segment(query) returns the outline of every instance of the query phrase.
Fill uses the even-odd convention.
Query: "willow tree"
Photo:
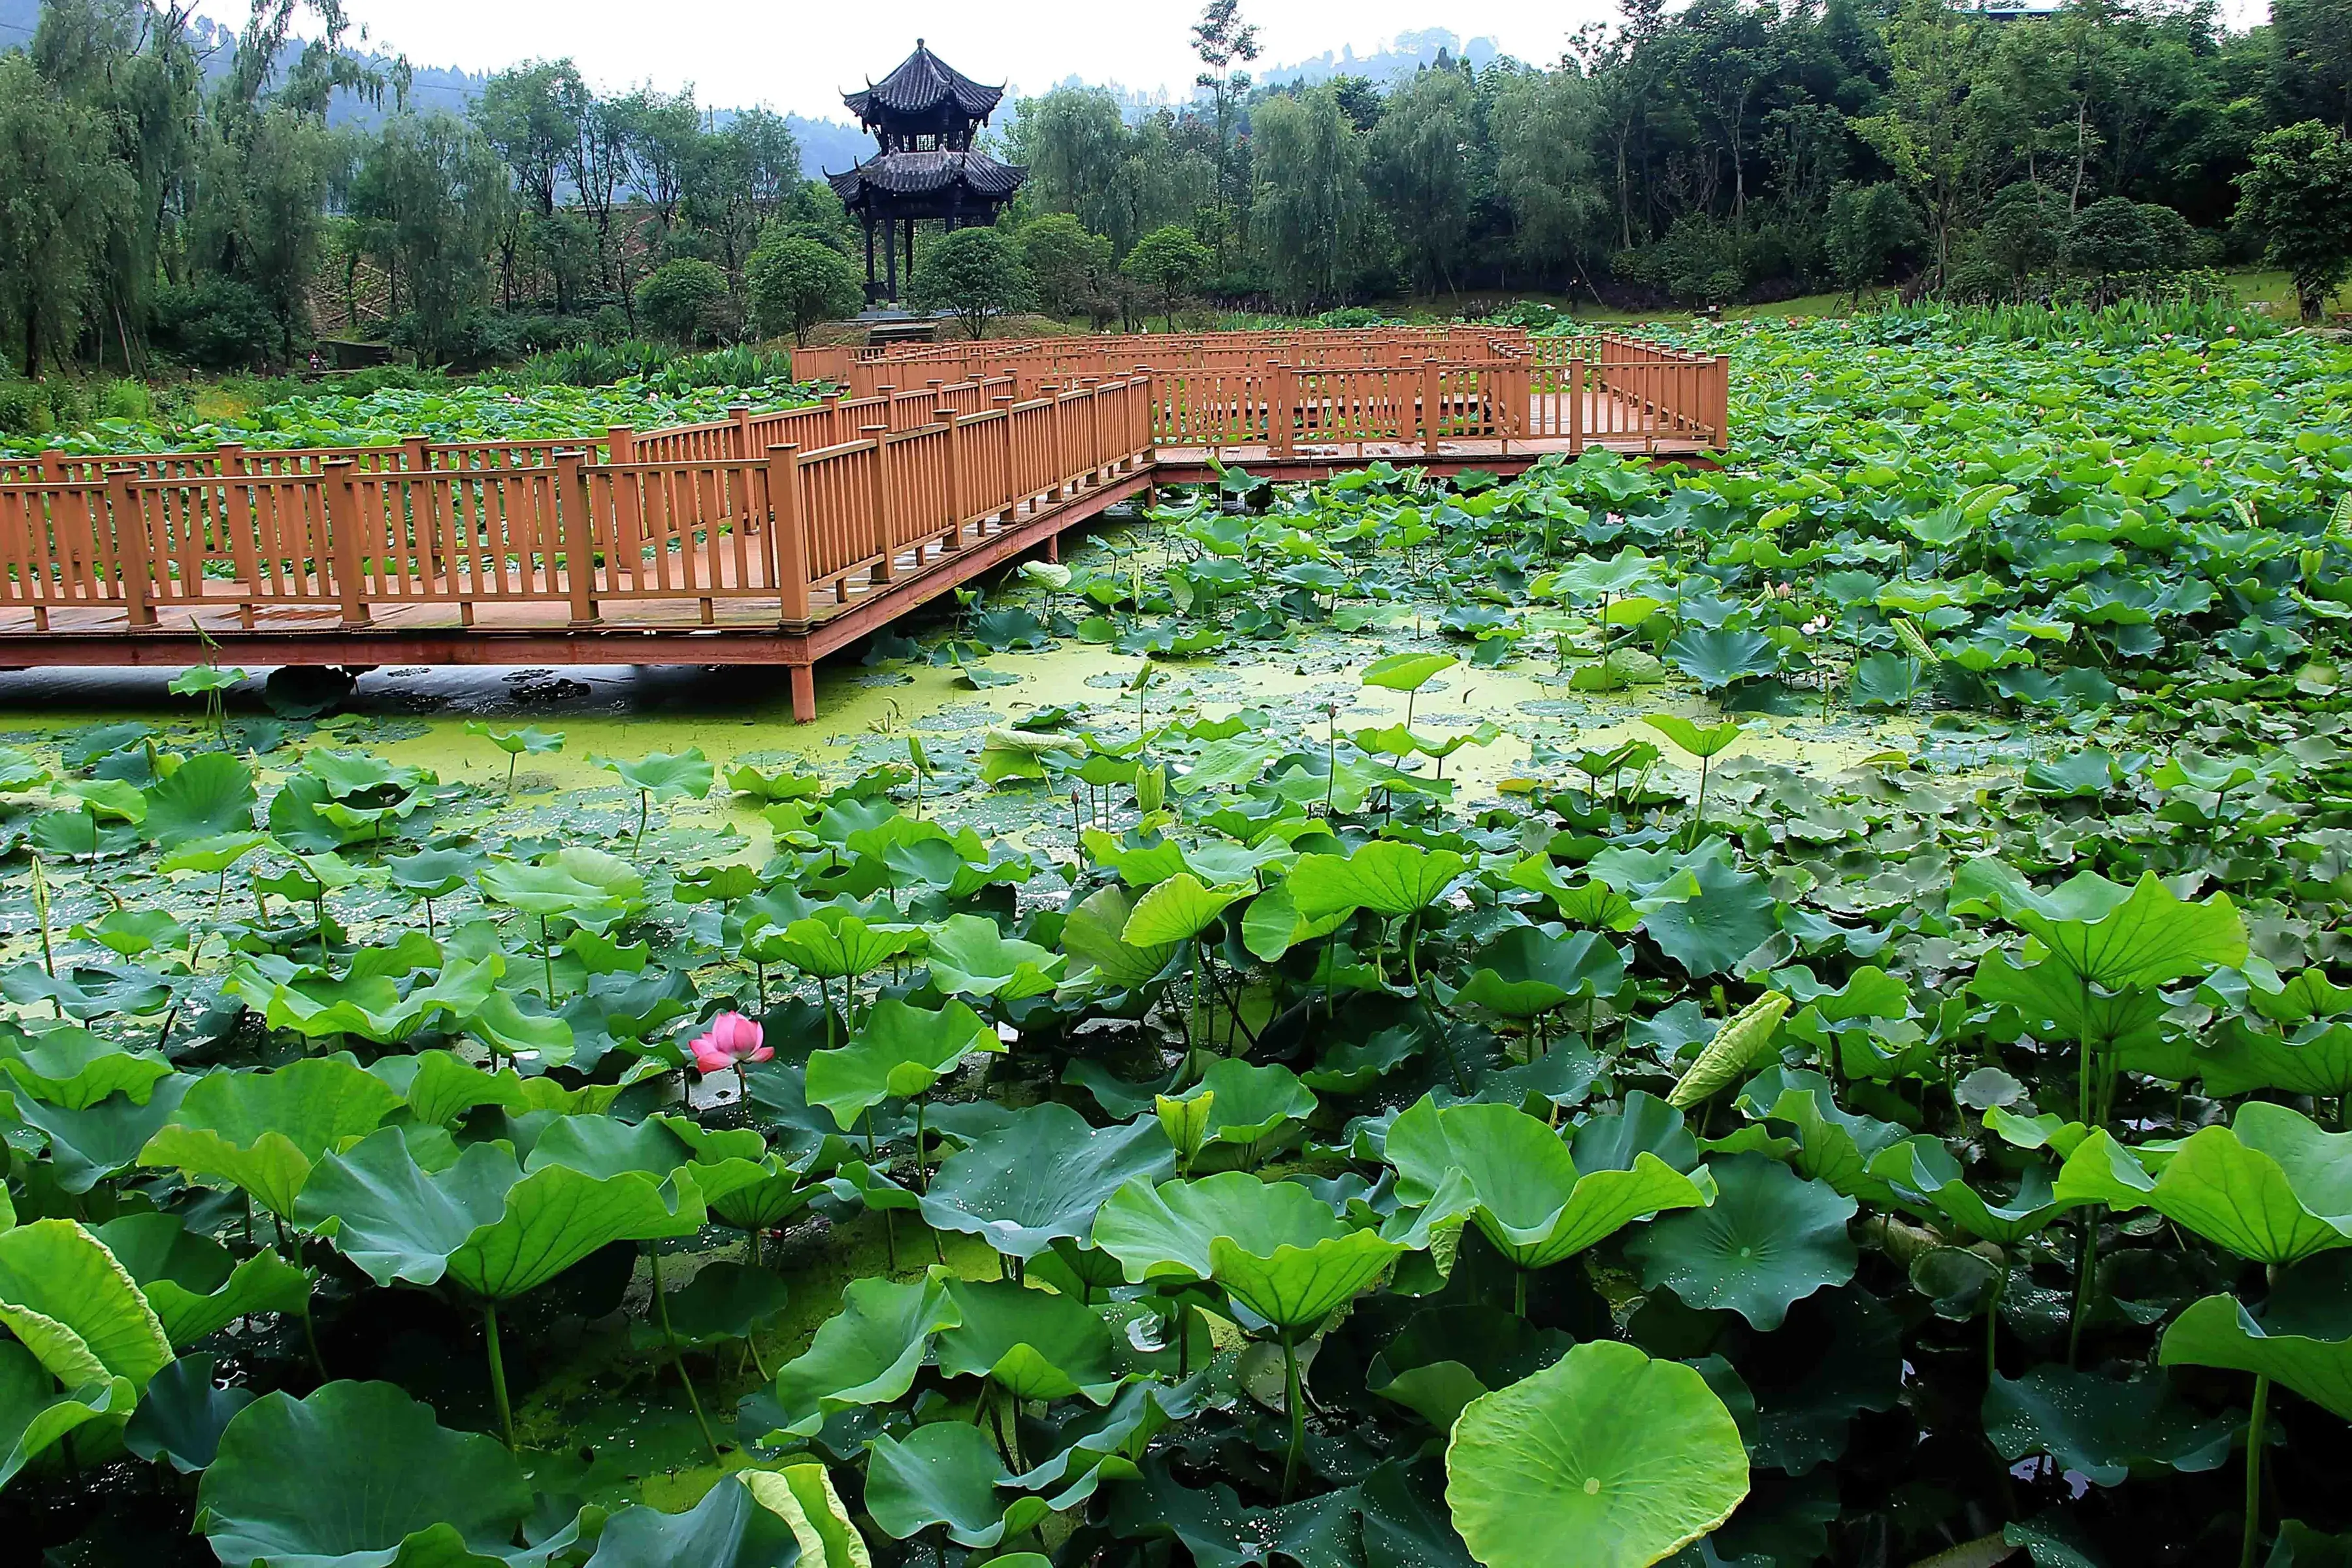
[[[1283,304],[1302,313],[1341,300],[1370,216],[1362,175],[1362,142],[1333,91],[1325,86],[1294,97],[1273,97],[1258,106],[1253,117],[1254,172],[1253,230]]]
[[[69,357],[101,298],[110,240],[135,215],[138,188],[127,167],[113,157],[109,124],[99,112],[71,100],[43,79],[26,55],[0,56],[0,310],[13,327],[26,375],[39,376],[47,355]]]

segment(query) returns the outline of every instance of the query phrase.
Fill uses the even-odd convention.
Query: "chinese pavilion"
[[[974,135],[996,110],[1005,89],[976,83],[935,57],[919,38],[915,51],[884,79],[842,100],[879,142],[877,154],[845,173],[826,175],[831,186],[865,227],[868,301],[899,299],[899,242],[904,241],[908,279],[913,271],[915,224],[921,220],[939,220],[950,228],[991,224],[1024,179],[1026,169],[1003,163],[973,147]],[[876,237],[882,235],[883,273],[877,278]]]

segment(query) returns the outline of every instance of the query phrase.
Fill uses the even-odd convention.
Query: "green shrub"
[[[152,402],[145,383],[128,379],[118,379],[107,384],[99,399],[97,410],[99,418],[137,421],[145,421],[152,416]]]
[[[266,298],[256,289],[232,279],[210,277],[187,285],[166,285],[156,296],[154,313],[157,342],[199,367],[219,370],[261,367],[283,343],[282,326]]]
[[[705,260],[683,258],[663,263],[638,286],[635,298],[639,314],[656,329],[681,341],[702,341],[712,336],[709,318],[713,307],[729,296],[727,275],[718,267]]]

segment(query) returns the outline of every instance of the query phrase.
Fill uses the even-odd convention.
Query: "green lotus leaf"
[[[1177,949],[1175,942],[1139,946],[1126,942],[1123,934],[1137,901],[1123,887],[1113,885],[1098,889],[1069,911],[1060,938],[1064,953],[1081,973],[1090,972],[1097,981],[1116,988],[1130,990],[1155,979]],[[1263,898],[1251,905],[1254,914]]]
[[[877,971],[914,948],[924,939],[919,927],[889,923],[873,923],[838,906],[824,906],[814,915],[792,921],[779,935],[776,955],[808,974],[830,979],[855,978]]]
[[[112,910],[95,921],[75,923],[68,933],[78,940],[97,941],[120,957],[133,960],[153,951],[182,946],[187,934],[185,926],[166,910],[123,908]]]
[[[382,861],[393,885],[423,899],[440,899],[472,882],[487,862],[479,851],[453,848],[428,848],[405,856],[387,856]]]
[[[692,1509],[674,1515],[643,1504],[615,1511],[605,1523],[587,1568],[669,1568],[688,1563],[699,1568],[796,1568],[802,1558],[801,1544],[790,1521],[761,1502],[748,1484],[748,1473],[740,1472],[713,1485]]]
[[[877,1001],[857,1036],[844,1047],[813,1052],[807,1063],[806,1102],[827,1109],[844,1131],[853,1129],[866,1110],[887,1099],[921,1095],[972,1052],[1003,1052],[1006,1047],[995,1029],[962,1002],[951,1002],[939,1011],[919,1008],[892,996]]]
[[[2044,1453],[2102,1487],[2116,1487],[2136,1474],[2168,1469],[2195,1473],[2217,1468],[2229,1459],[2240,1424],[2227,1417],[2201,1418],[2160,1372],[2123,1383],[2096,1373],[2044,1364],[2015,1381],[1994,1374],[1982,1404],[1985,1435],[2004,1460],[2013,1462],[2030,1452]]]
[[[738,1471],[738,1478],[762,1505],[786,1521],[799,1542],[803,1568],[872,1568],[870,1554],[823,1464],[806,1463],[785,1466],[778,1471]]]
[[[1127,947],[1146,950],[1192,941],[1216,920],[1229,905],[1250,894],[1249,885],[1207,886],[1190,871],[1181,871],[1154,883],[1134,905],[1118,939]]]
[[[1780,1327],[1790,1304],[1826,1286],[1843,1284],[1853,1277],[1859,1257],[1845,1230],[1858,1205],[1823,1183],[1807,1181],[1776,1162],[1757,1154],[1741,1154],[1712,1164],[1719,1192],[1711,1206],[1659,1219],[1626,1244],[1627,1256],[1639,1265],[1644,1289],[1665,1286],[1689,1307],[1736,1310],[1756,1328],[1769,1331]]]
[[[121,1421],[132,1408],[138,1387],[127,1378],[103,1379],[61,1391],[57,1381],[33,1352],[20,1343],[0,1340],[0,1486],[4,1486],[28,1464],[83,1426],[100,1420]]]
[[[2147,1206],[2221,1246],[2259,1263],[2284,1265],[2352,1243],[2352,1134],[2329,1134],[2291,1108],[2251,1100],[2241,1105],[2231,1127],[2209,1126],[2176,1144],[2127,1149],[2104,1131],[2094,1132],[2067,1158],[2054,1186],[2061,1202],[2101,1202],[2122,1211]]]
[[[1717,1090],[1737,1080],[1769,1051],[1791,999],[1779,991],[1768,991],[1723,1022],[1710,1041],[1686,1068],[1666,1099],[1676,1109],[1686,1110],[1704,1102]]]
[[[1552,1568],[1561,1562],[1563,1542],[1574,1542],[1575,1561],[1591,1568],[1647,1568],[1723,1523],[1749,1493],[1748,1462],[1734,1418],[1697,1372],[1678,1363],[1653,1360],[1631,1345],[1603,1341],[1578,1345],[1553,1367],[1471,1403],[1453,1429],[1446,1451],[1446,1502],[1469,1552],[1488,1568]]]
[[[178,1473],[194,1474],[207,1468],[215,1460],[222,1434],[235,1416],[257,1397],[249,1389],[215,1385],[215,1358],[210,1355],[183,1356],[157,1373],[148,1384],[122,1434],[126,1448],[144,1460],[168,1462]]]
[[[806,1352],[780,1368],[770,1388],[747,1397],[742,1407],[743,1429],[801,1436],[814,1436],[830,1415],[845,1409],[895,1401],[909,1389],[939,1331],[958,1325],[961,1313],[947,1290],[943,1270],[933,1269],[921,1280],[903,1283],[871,1277],[852,1281],[845,1289],[842,1310],[820,1326]]]
[[[1537,1327],[1512,1312],[1479,1304],[1430,1308],[1417,1313],[1385,1344],[1365,1370],[1366,1391],[1413,1410],[1440,1431],[1450,1431],[1462,1410],[1470,1401],[1529,1376],[1558,1361],[1576,1342],[1560,1330]]]
[[[2342,1259],[2331,1256],[2284,1272],[2257,1314],[2229,1295],[2208,1296],[2189,1304],[2166,1331],[2158,1353],[2160,1365],[2188,1364],[2226,1368],[2264,1375],[2305,1396],[2342,1419],[2352,1420],[2352,1312],[2346,1309],[2347,1271]]]
[[[218,877],[252,853],[274,842],[268,834],[257,831],[234,831],[224,835],[188,841],[162,855],[156,868],[164,874],[184,871]]]
[[[1012,1280],[966,1281],[950,1278],[946,1286],[962,1321],[939,1336],[938,1368],[950,1376],[987,1376],[1019,1401],[1054,1400],[1081,1394],[1097,1405],[1107,1404],[1125,1373],[1110,1330],[1101,1313],[1070,1297],[1033,1289]]]
[[[980,1236],[1001,1254],[1026,1259],[1045,1250],[1054,1239],[1086,1237],[1101,1205],[1130,1179],[1161,1179],[1173,1172],[1174,1152],[1155,1118],[1097,1130],[1068,1107],[1050,1101],[1018,1111],[1003,1127],[982,1134],[941,1164],[919,1203],[922,1217],[932,1228]]]
[[[1750,629],[1688,627],[1682,632],[1664,648],[1664,658],[1697,682],[1702,690],[1713,692],[1740,680],[1773,674],[1781,667],[1780,648],[1762,633]]]
[[[292,1218],[298,1198],[320,1157],[373,1131],[402,1103],[397,1093],[346,1055],[302,1059],[273,1071],[222,1069],[198,1079],[139,1155],[142,1164],[177,1169],[192,1183],[239,1187],[276,1215]]]
[[[172,1347],[162,1324],[124,1267],[88,1228],[69,1219],[40,1219],[0,1232],[0,1321],[68,1390],[83,1389],[125,1377],[134,1392],[172,1359]]]
[[[958,1420],[919,1426],[901,1442],[885,1434],[869,1440],[866,1500],[875,1523],[894,1539],[905,1540],[933,1525],[942,1525],[950,1542],[983,1549],[1032,1528],[1050,1511],[1043,1499],[1024,1496],[1000,1509],[995,1493],[1003,1471],[992,1440],[978,1427]]]
[[[2036,937],[2070,973],[2110,992],[2155,987],[2244,961],[2248,951],[2245,923],[2225,893],[2195,902],[2181,900],[2150,872],[2128,889],[2086,870],[2045,894],[2031,889],[2014,870],[1998,860],[1979,859],[1964,866],[1955,879],[1952,898],[1955,913],[1989,907]]]
[[[1617,993],[1626,973],[1624,954],[1607,940],[1591,931],[1554,936],[1529,925],[1509,929],[1479,952],[1474,972],[1459,994],[1461,999],[1507,1017],[1531,1020],[1572,1002]]]
[[[1634,904],[1643,916],[1640,929],[1693,977],[1724,973],[1779,930],[1775,900],[1765,878],[1736,868],[1723,859],[1708,856]]]
[[[1298,913],[1287,879],[1253,899],[1242,918],[1242,938],[1253,955],[1271,964],[1294,947],[1338,929],[1353,916],[1353,908],[1342,908],[1311,921]]]
[[[50,1172],[60,1190],[75,1197],[89,1192],[100,1181],[131,1167],[156,1131],[170,1119],[196,1078],[178,1073],[155,1082],[143,1106],[121,1091],[76,1111],[29,1098],[17,1100],[16,1110],[32,1140],[47,1140]]]
[[[1384,1155],[1397,1170],[1397,1199],[1407,1207],[1444,1206],[1449,1174],[1460,1174],[1467,1190],[1455,1203],[1497,1249],[1521,1269],[1548,1268],[1633,1222],[1668,1210],[1702,1206],[1707,1196],[1694,1182],[1647,1151],[1634,1154],[1631,1168],[1579,1172],[1568,1143],[1543,1121],[1508,1104],[1470,1104],[1440,1109],[1426,1096],[1398,1117],[1388,1133]]]
[[[1202,1142],[1227,1143],[1249,1150],[1284,1128],[1312,1117],[1318,1100],[1290,1069],[1277,1064],[1253,1064],[1235,1058],[1220,1058],[1204,1068],[1200,1083],[1180,1099],[1206,1103],[1199,1131]]]
[[[785,1281],[769,1269],[730,1261],[705,1263],[687,1284],[667,1293],[668,1332],[680,1345],[698,1347],[749,1339],[761,1327],[772,1324],[788,1307],[791,1293]],[[665,1335],[659,1323],[636,1323],[641,1344],[658,1345]]]
[[[2190,1058],[2210,1095],[2228,1098],[2263,1089],[2336,1099],[2352,1092],[2352,1022],[2315,1021],[2284,1035],[2248,1026],[2242,1019],[2229,1019]]]
[[[239,1261],[213,1238],[187,1231],[178,1215],[161,1213],[127,1214],[97,1227],[94,1234],[124,1267],[154,1311],[173,1347],[184,1347],[212,1334],[237,1318],[263,1312],[307,1313],[310,1298],[310,1275],[267,1248]]]
[[[299,1400],[278,1391],[257,1400],[231,1419],[199,1487],[196,1523],[224,1563],[277,1568],[388,1568],[394,1563],[448,1565],[483,1563],[534,1568],[570,1543],[568,1530],[527,1549],[513,1544],[532,1506],[532,1492],[515,1458],[494,1437],[442,1428],[431,1408],[388,1383],[335,1382]]]
[[[1402,841],[1383,839],[1361,845],[1349,856],[1306,855],[1293,865],[1287,879],[1289,894],[1301,917],[1312,921],[1360,908],[1391,920],[1412,914],[1440,900],[1469,866],[1462,856],[1449,849],[1430,850]]]
[[[190,843],[252,830],[257,795],[253,772],[246,763],[225,752],[214,752],[186,757],[177,767],[146,789],[145,833],[163,850],[173,850]]]
[[[931,976],[940,990],[950,994],[1012,1002],[1051,992],[1060,978],[1066,960],[1036,943],[1005,938],[994,920],[977,915],[957,914],[930,929],[927,952]]]
[[[1459,657],[1450,654],[1402,652],[1383,657],[1368,665],[1362,672],[1361,682],[1365,686],[1406,692],[1418,691],[1439,674],[1459,663]]]
[[[1118,1258],[1132,1283],[1165,1279],[1213,1281],[1265,1322],[1287,1335],[1309,1330],[1381,1277],[1405,1247],[1370,1230],[1352,1229],[1305,1187],[1236,1172],[1156,1186],[1139,1177],[1118,1189],[1102,1206],[1092,1233],[1096,1246]]]
[[[478,872],[476,879],[485,898],[538,920],[563,919],[588,930],[602,931],[645,905],[645,880],[625,860],[593,848],[572,847],[558,850],[530,862],[494,860]]]
[[[664,1182],[641,1170],[626,1169],[603,1178],[557,1163],[525,1173],[507,1144],[471,1144],[446,1170],[425,1171],[398,1129],[386,1129],[321,1162],[299,1204],[297,1218],[331,1239],[337,1249],[383,1286],[396,1280],[427,1286],[445,1279],[483,1299],[495,1301],[525,1293],[613,1241],[654,1240],[693,1234],[706,1217],[702,1200],[688,1176]]]
[[[1663,734],[1679,749],[1696,758],[1710,758],[1724,752],[1742,733],[1742,727],[1737,719],[1728,719],[1710,726],[1701,726],[1692,720],[1679,715],[1656,713],[1645,716],[1644,722]]]
[[[1830,1082],[1819,1073],[1774,1066],[1755,1076],[1743,1089],[1737,1103],[1743,1113],[1754,1119],[1784,1124],[1792,1131],[1798,1147],[1789,1162],[1801,1176],[1824,1181],[1843,1195],[1884,1204],[1892,1200],[1886,1182],[1870,1173],[1869,1162],[1880,1152],[1906,1135],[1902,1125],[1844,1111],[1837,1107]]]
[[[681,754],[654,752],[635,761],[596,756],[590,758],[595,765],[616,773],[628,787],[660,799],[675,796],[700,799],[709,795],[715,779],[714,769],[698,747],[690,747]]]
[[[12,1027],[0,1029],[0,1067],[21,1093],[68,1110],[83,1110],[119,1092],[135,1104],[146,1103],[157,1081],[173,1074],[172,1065],[160,1056],[126,1050],[79,1027],[62,1026],[28,1032]]]
[[[571,1089],[549,1077],[521,1078],[512,1068],[487,1070],[446,1049],[383,1058],[368,1068],[406,1100],[411,1117],[419,1124],[443,1126],[480,1107],[496,1107],[517,1114],[539,1111],[572,1115],[607,1111],[622,1091],[619,1085],[589,1085]]]
[[[2062,1214],[2089,1200],[2077,1196],[2057,1197],[2047,1169],[2029,1166],[2008,1202],[1991,1203],[1967,1183],[1958,1163],[1941,1140],[1924,1135],[1890,1145],[1871,1162],[1870,1174],[1886,1183],[1896,1198],[1911,1205],[1928,1208],[1970,1236],[2004,1246],[2012,1245],[2047,1226]]]

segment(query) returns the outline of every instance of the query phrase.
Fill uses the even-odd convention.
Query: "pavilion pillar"
[[[866,292],[869,302],[873,300],[876,279],[876,260],[874,219],[870,205],[862,214],[865,242]]]
[[[887,286],[885,298],[894,302],[898,299],[899,291],[898,279],[896,220],[885,218],[885,251],[887,261]]]

